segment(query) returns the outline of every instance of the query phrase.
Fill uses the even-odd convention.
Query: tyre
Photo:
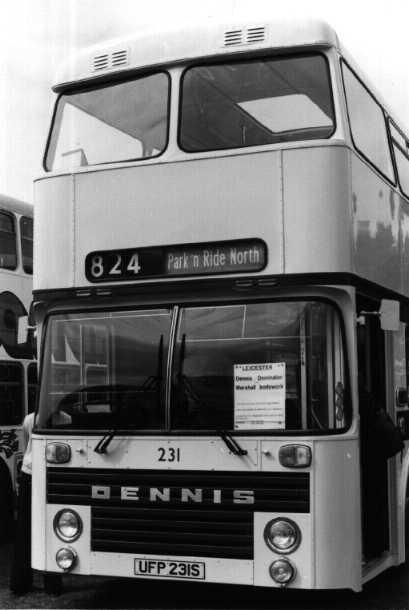
[[[409,566],[409,494],[409,488],[408,488],[406,493],[405,504],[405,564]]]
[[[14,497],[11,480],[8,469],[4,462],[0,460],[0,544],[8,541],[11,539],[13,530],[13,519]]]

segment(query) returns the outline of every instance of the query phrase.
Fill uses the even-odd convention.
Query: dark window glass
[[[334,130],[334,116],[328,70],[325,58],[321,55],[300,57],[274,58],[192,67],[185,72],[182,84],[182,99],[179,136],[181,147],[188,152],[246,147],[292,141],[328,138]]]
[[[20,218],[21,247],[22,249],[22,262],[24,271],[29,274],[33,274],[33,219],[24,216]]]
[[[137,429],[158,429],[164,427],[164,381],[169,340],[171,312],[166,310],[148,310],[127,312],[112,312],[100,314],[58,315],[52,317],[47,327],[43,374],[41,385],[39,415],[39,425],[51,427],[65,426],[79,428],[127,427]]]
[[[17,251],[16,234],[14,216],[4,212],[0,212],[0,268],[10,269],[14,270],[17,266]]]
[[[38,386],[37,363],[30,363],[27,369],[27,382],[28,394],[27,399],[28,397],[28,411],[29,413],[34,411],[36,406],[37,390]]]
[[[392,181],[394,181],[394,174],[384,114],[382,108],[348,67],[343,62],[342,66],[351,131],[354,143],[357,149],[383,174]]]
[[[173,378],[172,424],[175,429],[226,429],[249,430],[255,429],[308,430],[330,430],[344,427],[348,420],[344,404],[345,396],[345,375],[342,339],[338,314],[332,306],[318,302],[297,302],[293,301],[229,306],[191,308],[182,310],[177,334]]]
[[[409,157],[401,151],[401,149],[394,145],[394,151],[398,173],[399,181],[402,190],[405,195],[409,198]]]
[[[23,418],[24,406],[24,387],[23,368],[20,363],[4,362],[0,362],[0,425],[15,425],[20,424]]]
[[[89,165],[153,157],[159,155],[165,149],[167,138],[169,85],[169,77],[164,73],[158,73],[133,80],[62,95],[58,102],[49,145],[46,155],[46,168],[53,171],[64,170]]]
[[[399,182],[402,192],[409,198],[409,144],[402,132],[389,120],[389,126],[391,135]]]

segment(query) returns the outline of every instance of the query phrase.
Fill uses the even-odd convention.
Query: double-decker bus
[[[21,425],[27,411],[34,411],[37,374],[36,364],[33,360],[33,355],[30,339],[22,343],[19,337],[19,320],[24,321],[31,303],[33,263],[33,212],[32,205],[4,195],[0,195],[0,543],[8,538],[12,529],[13,511],[18,469],[22,458],[22,434]]]
[[[45,173],[35,183],[36,219],[34,299],[33,312],[39,336],[41,366],[37,423],[33,437],[33,568],[51,572],[311,589],[361,589],[364,583],[405,558],[405,508],[409,461],[406,441],[397,457],[389,439],[398,424],[406,437],[408,420],[409,139],[343,49],[331,27],[317,21],[215,25],[147,34],[85,50],[63,67],[54,90],[58,93],[44,160]]]

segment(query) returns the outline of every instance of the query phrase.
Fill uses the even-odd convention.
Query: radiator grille
[[[286,512],[309,512],[309,473],[266,473],[171,471],[152,471],[101,469],[48,468],[47,476],[47,503],[91,505],[91,550],[96,551],[119,552],[139,554],[154,554],[249,559],[253,558],[253,511]],[[121,491],[123,487],[137,488],[137,499],[121,499]],[[189,490],[201,498],[201,502],[182,501],[182,490]],[[151,500],[152,489],[160,492],[167,500]],[[236,501],[250,496],[255,500],[250,504]]]

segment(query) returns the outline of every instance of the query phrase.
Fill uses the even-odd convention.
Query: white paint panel
[[[282,273],[282,218],[280,152],[270,152],[172,163],[153,164],[77,174],[75,178],[76,183],[75,240],[77,249],[75,255],[76,274],[75,279],[76,287],[88,284],[84,272],[85,257],[90,251],[207,242],[251,238],[262,238],[268,245],[268,263],[265,273]]]
[[[84,466],[95,468],[133,468],[187,470],[191,469],[200,470],[256,470],[258,463],[258,441],[237,438],[240,446],[248,451],[248,456],[238,456],[231,453],[222,440],[198,439],[191,439],[181,438],[177,440],[146,438],[125,437],[112,440],[106,454],[101,455],[95,452],[94,448],[103,436],[99,436],[87,441],[87,457],[83,456]],[[180,461],[159,461],[162,452],[158,448],[165,448],[165,457],[169,456],[169,448],[180,449]]]
[[[275,561],[279,559],[286,558],[296,568],[296,574],[295,578],[288,586],[288,588],[303,588],[308,589],[313,588],[313,568],[311,548],[312,548],[311,531],[311,518],[309,514],[291,513],[272,513],[256,512],[254,515],[254,584],[258,586],[267,586],[280,587],[273,580],[270,575],[269,570],[270,565]],[[289,518],[299,526],[301,534],[301,542],[299,546],[293,553],[286,555],[276,553],[269,548],[264,540],[264,529],[268,522],[278,517]]]
[[[345,147],[330,146],[287,150],[283,150],[284,220],[285,233],[284,272],[289,273],[350,272],[352,264],[351,211],[349,178],[348,151]]]
[[[32,567],[38,570],[44,570],[46,563],[46,513],[45,509],[46,487],[45,448],[45,441],[33,435],[32,440],[33,475],[32,496]]]
[[[358,439],[342,439],[338,441],[334,438],[331,442],[316,440],[313,445],[314,459],[314,473],[311,498],[312,498],[311,514],[314,515],[313,534],[315,546],[316,587],[324,589],[337,588],[350,588],[360,591],[361,583],[361,523],[360,500],[359,446]]]
[[[73,286],[73,250],[74,246],[73,239],[73,178],[69,175],[37,181],[34,188],[35,210],[34,237],[34,289],[47,289]]]
[[[77,554],[77,563],[70,573],[75,574],[90,574],[90,555],[91,509],[87,506],[48,504],[45,511],[46,519],[46,546],[47,550],[46,565],[45,570],[53,572],[64,572],[57,565],[55,559],[57,551],[64,547],[72,548]],[[80,517],[83,524],[83,529],[79,538],[73,542],[68,543],[60,540],[54,531],[53,526],[54,517],[62,508],[69,508],[75,510]]]
[[[407,288],[407,279],[402,276],[402,271],[407,271],[405,261],[401,256],[401,249],[407,250],[407,244],[401,243],[402,237],[407,238],[407,223],[404,212],[407,206],[403,199],[393,190],[389,184],[355,154],[351,152],[351,171],[352,187],[354,254],[355,268],[358,275],[399,292]],[[402,217],[399,209],[402,208]]]

